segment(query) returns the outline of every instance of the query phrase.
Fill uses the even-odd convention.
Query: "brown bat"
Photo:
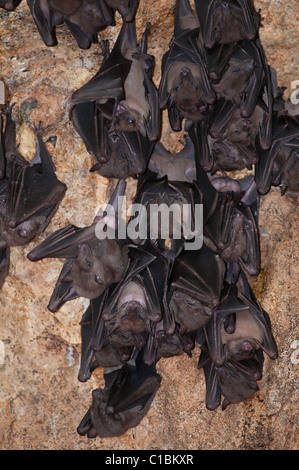
[[[225,44],[236,43],[243,39],[254,40],[257,36],[260,23],[260,14],[256,11],[252,0],[202,0],[199,2],[195,2],[196,11],[201,25],[205,45],[209,50],[218,44]]]
[[[185,118],[192,123],[200,121],[204,119],[210,105],[214,104],[216,100],[216,95],[210,84],[204,59],[204,55],[201,49],[198,39],[200,27],[195,14],[193,14],[188,0],[176,0],[174,33],[169,49],[164,55],[162,61],[162,76],[159,88],[160,106],[162,110],[167,108],[170,125],[174,131],[180,131],[182,127],[182,120]]]
[[[102,227],[110,227],[114,230],[116,226],[116,213],[118,209],[118,197],[124,194],[126,185],[124,181],[120,180],[110,200],[110,206],[114,207],[115,213],[106,215],[101,211],[90,226],[81,228],[71,225],[58,230],[45,239],[42,243],[33,249],[27,256],[32,261],[37,261],[46,258],[62,258],[66,260],[54,292],[55,297],[51,299],[50,304],[55,309],[67,300],[81,296],[91,299],[98,297],[113,283],[120,280],[126,268],[127,260],[127,245],[126,240],[120,240],[108,236],[102,239],[97,236],[98,224]]]
[[[115,370],[104,369],[105,389],[95,389],[92,394],[92,405],[82,420],[77,429],[79,435],[86,435],[90,438],[101,437],[116,437],[122,435],[130,428],[137,426],[146,414],[160,386],[161,378],[154,365],[149,366],[145,365],[142,359],[142,353],[140,353],[132,361]]]
[[[98,171],[103,177],[125,178],[143,173],[160,132],[160,113],[158,103],[158,93],[151,79],[153,67],[153,57],[147,54],[147,38],[150,28],[148,23],[140,44],[137,46],[135,21],[128,23],[124,23],[111,53],[106,49],[105,58],[98,73],[86,84],[72,95],[72,106],[70,116],[75,128],[85,143],[87,149],[92,155],[96,162],[91,171]]]

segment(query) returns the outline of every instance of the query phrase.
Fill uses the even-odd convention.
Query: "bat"
[[[211,105],[215,103],[216,99],[216,95],[210,84],[203,53],[200,46],[198,39],[200,27],[195,14],[193,14],[188,0],[177,0],[175,10],[175,21],[173,37],[168,51],[163,55],[162,62],[161,79],[159,87],[160,106],[162,110],[167,108],[169,120],[172,130],[176,131],[180,131],[182,127],[182,120],[186,119],[186,125],[189,126],[205,119]]]
[[[219,192],[216,189],[207,178],[205,178],[207,190],[203,197],[204,210],[205,208],[205,196],[207,199],[207,206],[206,210],[211,207],[207,221],[204,226],[204,239],[206,244],[220,255],[225,262],[239,262],[249,275],[257,275],[260,270],[260,254],[258,224],[258,203],[259,199],[254,178],[251,174],[250,176],[238,181],[241,186],[241,191],[236,193],[231,190]],[[234,185],[230,188],[238,189],[238,185]],[[198,163],[196,168],[200,169],[200,164]],[[201,180],[206,176],[202,173]],[[199,182],[199,188],[203,191]]]
[[[258,192],[263,195],[268,193],[272,184],[276,185],[281,184],[282,195],[286,192],[289,187],[292,190],[297,190],[298,186],[298,160],[297,155],[299,144],[299,119],[286,113],[275,113],[273,119],[273,141],[271,147],[267,150],[260,148],[260,156],[258,164],[256,165],[255,178]]]
[[[0,0],[0,8],[3,8],[9,11],[11,11],[15,9],[21,2],[23,0]]]
[[[161,380],[161,376],[157,373],[154,365],[148,366],[142,361],[142,353],[138,353],[135,360],[134,358],[131,363],[126,363],[119,369],[114,370],[104,369],[105,389],[97,389],[92,392],[92,404],[85,416],[84,416],[77,429],[79,435],[86,435],[90,438],[98,437],[116,437],[122,435],[129,429],[138,425],[147,413],[154,398],[160,386]]]
[[[51,157],[42,139],[43,130],[40,123],[35,129],[36,137],[36,151],[30,163],[18,153],[15,137],[15,124],[12,118],[12,107],[7,106],[5,110],[6,118],[6,124],[4,134],[5,158],[5,178],[1,180],[0,198],[3,202],[0,207],[0,222],[1,248],[24,245],[47,227],[58,208],[67,188],[65,184],[59,181],[55,174],[55,168]]]
[[[100,350],[103,340],[98,332],[102,332],[103,320],[107,341],[115,346],[135,346],[138,350],[144,346],[148,335],[151,331],[154,323],[160,322],[164,318],[165,326],[170,330],[172,326],[165,314],[165,296],[166,286],[172,262],[154,242],[147,240],[140,246],[129,246],[129,262],[126,273],[118,284],[111,287],[108,293],[108,299],[104,306],[95,329],[93,346],[96,350]]]
[[[110,54],[107,43],[103,62],[97,74],[81,88],[73,93],[72,98],[70,116],[74,127],[85,143],[87,150],[93,157],[96,163],[90,171],[98,171],[102,176],[110,178],[125,178],[143,173],[146,169],[148,161],[160,132],[160,112],[158,104],[158,93],[151,79],[153,68],[153,56],[147,55],[147,38],[151,27],[148,22],[139,46],[136,41],[136,27],[134,21],[130,23],[124,23]]]
[[[180,332],[191,332],[203,327],[212,317],[214,309],[220,302],[220,298],[226,270],[225,264],[219,255],[204,244],[199,250],[182,250],[175,260],[171,273],[168,285],[167,298],[167,304],[175,321],[180,327]]]
[[[109,235],[109,226],[113,231],[116,227],[116,220],[118,208],[118,197],[124,194],[126,184],[124,180],[119,180],[110,200],[109,206],[114,208],[114,214],[107,212],[100,211],[91,225],[82,228],[73,225],[69,225],[54,232],[36,247],[27,255],[28,259],[34,262],[45,258],[62,258],[66,260],[54,291],[50,304],[55,309],[63,303],[76,295],[92,299],[98,297],[107,289],[109,285],[120,280],[126,268],[127,260],[127,245],[126,240],[120,240]],[[108,228],[107,236],[100,238],[98,230]]]
[[[200,23],[205,46],[206,48],[211,49],[218,44],[225,44],[236,43],[244,39],[251,41],[257,38],[261,19],[260,14],[256,11],[252,0],[233,0],[223,1],[203,0],[199,2],[195,2],[195,6],[198,18]]]
[[[149,169],[139,176],[136,193],[132,204],[137,206],[141,205],[143,209],[142,215],[139,216],[144,232],[136,234],[136,239],[133,233],[131,239],[134,243],[139,243],[148,236],[160,240],[165,240],[169,238],[173,238],[177,240],[190,239],[196,235],[200,235],[200,222],[197,209],[197,206],[202,203],[202,193],[199,189],[196,182],[184,181],[173,181],[169,180],[167,175],[160,177]],[[186,207],[188,207],[188,212],[185,211]],[[146,218],[143,222],[142,217]]]
[[[40,35],[46,46],[50,47],[57,45],[56,26],[65,23],[69,29],[81,49],[88,49],[93,43],[97,42],[97,33],[101,31],[110,25],[114,25],[114,12],[104,1],[92,0],[66,0],[62,2],[58,0],[26,0]]]
[[[260,348],[264,352],[273,360],[277,358],[278,354],[277,346],[272,333],[270,318],[268,314],[261,306],[254,295],[252,290],[242,270],[237,266],[239,273],[236,282],[231,283],[226,281],[222,294],[221,301],[215,310],[211,321],[204,327],[206,336],[208,349],[213,362],[217,367],[221,367],[227,361],[241,361],[253,358],[256,358],[257,352]]]
[[[206,406],[208,410],[214,410],[219,407],[222,395],[224,398],[222,405],[222,410],[225,410],[230,404],[234,404],[242,402],[253,397],[259,389],[257,381],[261,380],[264,360],[263,352],[259,350],[255,358],[251,358],[246,360],[238,361],[229,360],[220,366],[216,366],[212,360],[208,349],[205,344],[201,348],[201,353],[198,364],[199,369],[203,368],[206,384]]]

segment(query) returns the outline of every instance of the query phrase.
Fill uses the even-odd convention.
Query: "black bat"
[[[124,23],[111,53],[107,48],[103,62],[98,73],[86,84],[72,95],[72,105],[70,116],[76,130],[85,143],[87,149],[95,159],[96,163],[90,171],[98,171],[102,176],[116,178],[125,178],[143,173],[160,132],[160,112],[158,102],[158,93],[151,79],[153,68],[153,57],[147,54],[147,38],[150,27],[148,23],[139,46],[136,42],[136,27],[134,21],[130,23]]]
[[[126,240],[119,240],[109,235],[109,226],[116,234],[118,203],[118,197],[124,194],[126,184],[124,180],[120,180],[112,196],[108,208],[115,208],[113,212],[100,211],[90,226],[80,228],[73,225],[69,225],[53,233],[27,255],[31,261],[37,261],[46,258],[62,258],[66,259],[52,297],[50,304],[51,310],[55,311],[62,303],[75,297],[81,296],[91,299],[98,297],[113,283],[120,280],[126,268],[127,260],[127,245]],[[108,230],[106,236],[102,235],[105,230]]]
[[[35,23],[44,42],[48,47],[57,45],[56,30],[56,26],[65,23],[76,40],[80,48],[85,49],[90,48],[91,44],[97,42],[97,34],[108,26],[115,24],[114,19],[114,11],[104,1],[94,0],[65,0],[62,2],[59,0],[26,0]]]
[[[3,8],[9,11],[11,11],[15,9],[21,2],[23,0],[0,0],[0,8]]]
[[[196,11],[201,27],[205,45],[209,50],[218,44],[225,44],[236,43],[243,39],[252,40],[257,39],[261,16],[254,8],[253,0],[203,0],[195,2]]]
[[[240,361],[229,360],[220,366],[216,366],[212,360],[208,349],[205,344],[201,348],[201,354],[199,359],[198,368],[203,368],[206,382],[206,407],[210,410],[214,410],[220,406],[222,394],[224,398],[222,405],[222,410],[224,410],[231,404],[239,403],[248,399],[252,398],[259,389],[257,381],[261,380],[264,360],[263,352],[260,350],[257,352],[256,357]]]
[[[240,361],[255,358],[259,349],[266,353],[272,360],[277,358],[278,354],[277,346],[272,333],[270,317],[257,300],[242,270],[236,265],[234,276],[238,277],[234,283],[226,282],[222,294],[221,302],[215,310],[211,321],[204,327],[206,332],[207,344],[212,360],[215,365],[221,367],[227,360]]]
[[[221,292],[226,271],[225,263],[221,259],[218,254],[213,251],[204,244],[199,250],[183,250],[175,259],[168,285],[167,300],[167,304],[176,323],[180,325],[180,332],[191,332],[203,327],[212,317],[214,309],[220,302]]]
[[[1,181],[0,193],[1,191],[0,220],[1,248],[24,245],[47,227],[58,208],[67,188],[65,184],[57,179],[52,159],[42,138],[43,129],[40,122],[39,127],[35,129],[36,135],[36,152],[31,162],[27,162],[17,150],[15,131],[15,124],[12,118],[12,107],[7,106],[5,111],[6,121],[4,140],[6,162],[5,179]]]
[[[142,359],[142,353],[138,353],[136,358],[131,364],[127,363],[119,369],[110,371],[104,369],[105,389],[95,389],[92,394],[92,405],[82,420],[77,429],[79,435],[87,435],[90,439],[97,436],[104,437],[116,437],[122,435],[130,428],[137,426],[147,413],[154,398],[160,386],[161,378],[154,365],[150,366],[145,365]]]
[[[268,193],[272,184],[275,185],[281,184],[282,195],[288,189],[298,191],[298,161],[299,137],[299,120],[296,116],[292,116],[286,113],[275,113],[273,120],[273,139],[271,147],[267,150],[260,148],[259,156],[259,161],[256,166],[255,177],[258,192],[263,195]]]
[[[205,118],[210,106],[214,104],[216,100],[216,95],[210,84],[204,57],[198,39],[200,27],[195,14],[193,14],[188,0],[177,0],[176,4],[174,33],[169,49],[164,55],[162,59],[162,75],[159,88],[160,106],[162,110],[167,108],[170,125],[174,131],[180,131],[182,127],[182,122],[184,118],[190,123],[201,121]]]

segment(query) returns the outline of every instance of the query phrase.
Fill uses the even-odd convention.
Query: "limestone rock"
[[[48,143],[60,180],[67,184],[68,190],[56,215],[46,231],[28,245],[12,249],[10,271],[0,295],[0,414],[1,418],[0,443],[1,449],[118,449],[122,450],[147,449],[218,449],[298,449],[297,377],[299,357],[298,304],[299,265],[298,260],[298,195],[280,196],[279,190],[274,188],[261,200],[260,223],[262,254],[262,273],[251,281],[257,296],[270,315],[280,357],[275,361],[265,360],[264,377],[259,383],[260,390],[253,399],[238,405],[231,405],[225,410],[208,411],[205,406],[205,387],[202,371],[196,370],[199,351],[195,350],[192,358],[182,357],[160,360],[158,370],[162,377],[162,385],[148,414],[138,426],[119,438],[90,440],[77,434],[76,428],[90,405],[92,389],[103,385],[101,371],[96,371],[87,383],[82,384],[77,379],[80,357],[80,320],[88,303],[82,298],[65,304],[55,315],[47,311],[47,305],[62,264],[60,260],[46,260],[32,264],[26,257],[27,253],[53,231],[70,223],[83,226],[90,223],[101,204],[108,200],[113,183],[89,171],[93,161],[68,119],[70,95],[98,71],[101,58],[99,45],[94,45],[87,51],[80,50],[65,26],[57,28],[59,46],[48,49],[42,42],[25,1],[13,12],[0,11],[0,78],[6,84],[11,102],[17,102],[14,111],[17,122],[20,148],[26,157],[32,156],[34,140],[30,125],[42,120],[44,125],[51,125],[44,137],[58,136]],[[299,78],[298,45],[298,0],[291,0],[285,5],[279,0],[260,0],[255,2],[264,17],[261,38],[270,64],[277,69],[278,85],[287,87],[286,96],[291,95],[291,82]],[[147,20],[153,24],[149,42],[149,53],[156,55],[155,83],[159,84],[161,59],[172,37],[174,1],[159,0],[141,0],[137,16],[137,26],[140,37]],[[174,151],[179,146],[179,136],[172,133],[164,119],[162,141]],[[120,16],[116,26],[103,31],[99,36],[114,40],[120,27]],[[127,194],[134,195],[135,181],[129,181]]]

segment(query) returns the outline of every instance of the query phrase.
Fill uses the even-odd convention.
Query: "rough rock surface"
[[[286,195],[281,197],[278,188],[261,198],[260,221],[262,256],[262,270],[258,278],[250,280],[257,296],[270,315],[280,357],[275,361],[265,360],[263,379],[259,382],[260,390],[253,399],[238,405],[231,405],[225,410],[208,411],[205,406],[205,386],[202,372],[196,369],[199,351],[195,350],[192,358],[184,357],[160,360],[158,370],[162,377],[162,385],[148,414],[138,426],[119,438],[90,440],[77,434],[76,428],[90,405],[92,389],[103,385],[101,371],[95,372],[87,383],[82,384],[77,379],[80,356],[80,319],[87,305],[86,300],[80,299],[67,303],[54,315],[47,310],[47,305],[62,264],[60,260],[46,260],[36,263],[29,262],[25,256],[31,249],[53,231],[70,223],[83,226],[90,223],[101,203],[107,201],[113,182],[89,172],[92,160],[68,119],[69,101],[72,92],[78,88],[98,70],[101,59],[99,45],[93,45],[89,51],[81,51],[65,27],[57,28],[59,45],[52,49],[43,45],[26,4],[25,0],[14,12],[0,11],[0,79],[5,82],[11,101],[17,103],[13,111],[18,124],[18,138],[23,156],[32,157],[34,150],[34,135],[29,126],[40,121],[50,126],[44,137],[57,136],[56,145],[48,144],[56,166],[58,177],[67,184],[68,190],[58,212],[46,231],[27,246],[12,249],[10,271],[0,295],[0,449],[148,449],[185,449],[189,450],[204,449],[298,449],[298,365],[299,361],[298,300],[299,265],[298,260],[298,196]],[[261,0],[254,2],[264,18],[261,38],[270,64],[277,69],[278,84],[287,88],[286,95],[291,95],[291,82],[299,78],[298,39],[298,0],[283,3],[279,0]],[[152,22],[152,32],[149,41],[149,52],[156,55],[155,81],[159,83],[161,59],[172,36],[174,1],[159,0],[141,0],[137,16],[138,35],[142,33],[146,21]],[[162,141],[174,150],[179,145],[178,138],[164,121]],[[99,36],[114,40],[119,29],[119,21],[117,27],[110,27]],[[134,194],[135,181],[128,181],[128,194]]]

